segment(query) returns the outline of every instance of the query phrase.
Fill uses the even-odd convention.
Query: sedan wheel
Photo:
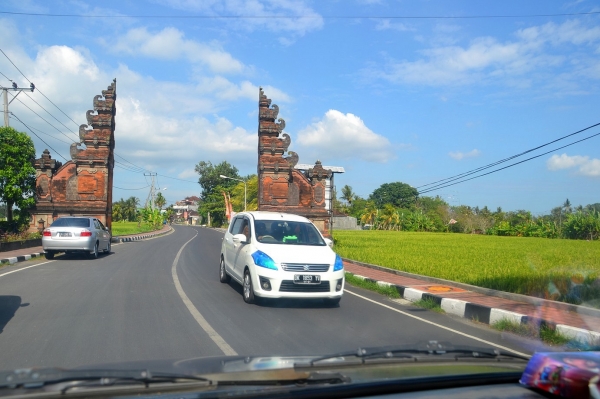
[[[97,259],[98,257],[99,252],[98,251],[98,242],[96,242],[93,250],[90,255],[92,259]]]
[[[230,281],[230,277],[226,272],[225,267],[224,260],[225,259],[221,258],[220,265],[220,274],[219,272],[220,282],[223,283],[227,283]]]
[[[55,253],[50,251],[46,251],[45,254],[45,258],[49,260],[53,259],[55,254]]]
[[[111,242],[109,239],[107,246],[107,247],[104,252],[108,254],[111,252]]]
[[[255,297],[253,290],[252,281],[249,270],[246,269],[245,274],[244,272],[243,291],[243,297],[245,302],[249,304],[254,303]]]

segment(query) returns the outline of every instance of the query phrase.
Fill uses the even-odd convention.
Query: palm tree
[[[397,211],[395,207],[390,204],[386,204],[383,209],[380,216],[381,221],[383,229],[391,230],[393,227],[398,225],[399,221],[399,216]]]
[[[361,217],[361,222],[364,224],[369,224],[371,225],[371,229],[373,228],[373,224],[378,214],[378,210],[375,205],[373,201],[368,201],[365,209]]]
[[[568,198],[567,198],[563,205],[563,209],[564,209],[566,214],[571,213],[572,209],[571,204]]]
[[[341,198],[346,201],[350,206],[352,202],[356,195],[353,191],[350,185],[345,185],[341,190],[342,195]]]
[[[154,200],[156,207],[157,205],[159,209],[162,210],[162,208],[166,203],[166,199],[162,194],[160,191],[156,196],[155,201]]]

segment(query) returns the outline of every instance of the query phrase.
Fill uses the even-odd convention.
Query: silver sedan
[[[57,252],[67,252],[65,253],[80,252],[90,254],[92,258],[98,258],[99,250],[103,250],[106,254],[111,252],[111,232],[103,225],[101,221],[93,217],[79,217],[69,216],[59,218],[54,221],[51,226],[45,229],[42,234],[42,244],[46,259],[52,259]]]

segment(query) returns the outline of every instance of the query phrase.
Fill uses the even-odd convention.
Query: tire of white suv
[[[255,302],[255,297],[253,289],[252,280],[250,273],[248,269],[246,269],[244,273],[243,286],[243,298],[246,303],[251,304]]]

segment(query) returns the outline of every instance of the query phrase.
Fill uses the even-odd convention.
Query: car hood
[[[255,247],[270,256],[277,264],[286,263],[328,264],[333,264],[335,261],[335,252],[327,246],[312,246],[302,245],[280,244],[260,244]]]

